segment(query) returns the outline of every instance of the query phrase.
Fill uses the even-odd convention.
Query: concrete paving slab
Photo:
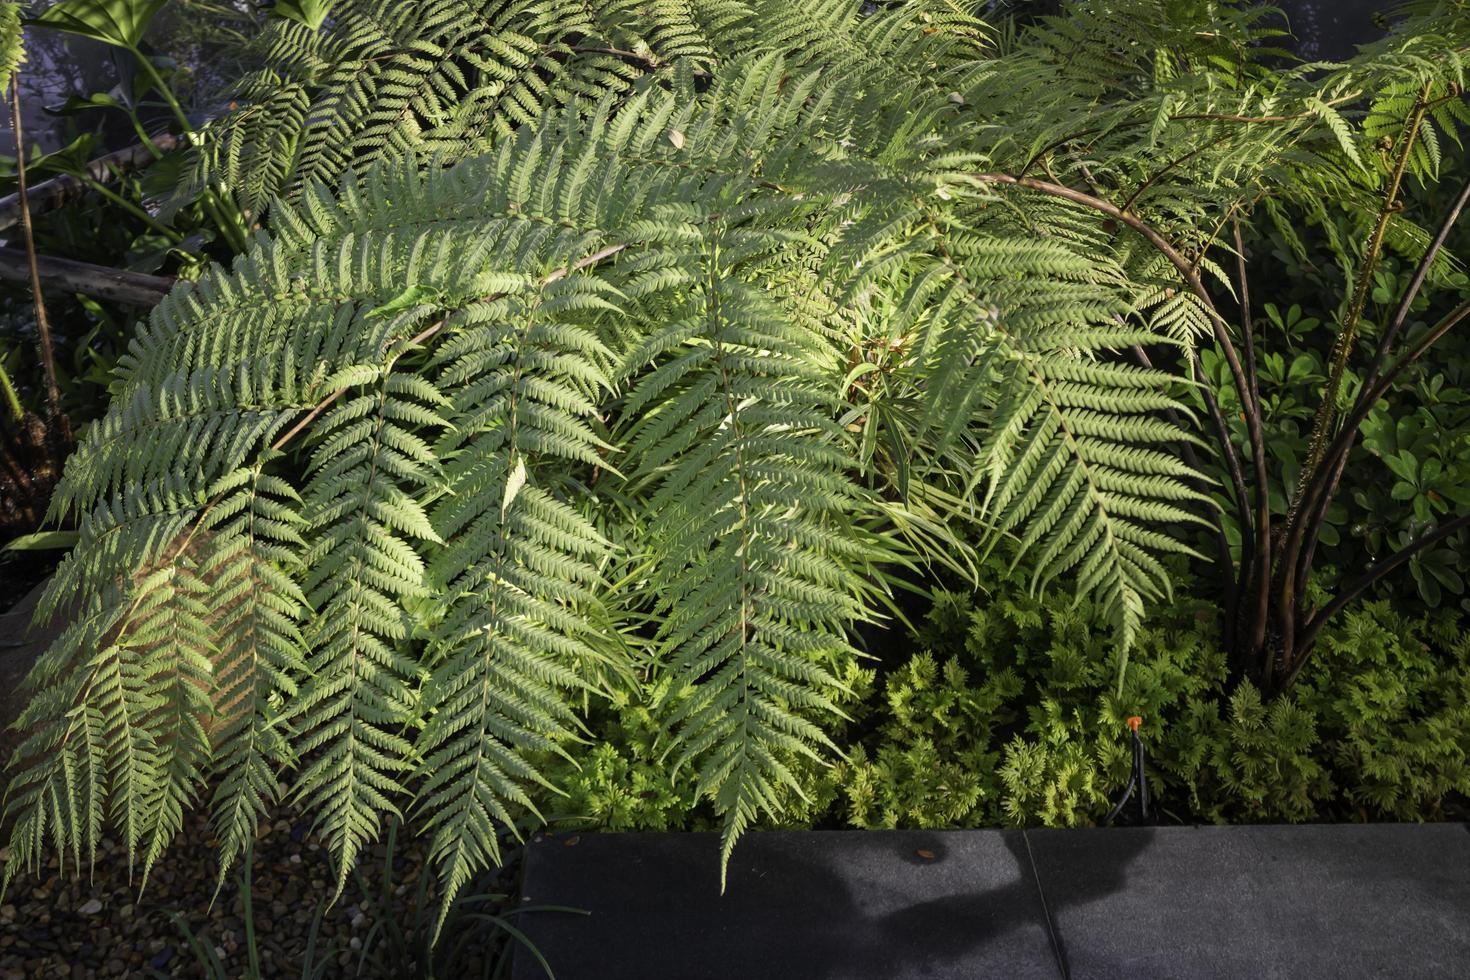
[[[1126,977],[1149,978],[1399,978],[1470,977],[1470,828],[1463,824],[1256,826],[1031,831],[1027,834],[1040,884],[1053,920],[1062,957],[1073,980]]]
[[[734,850],[726,893],[720,895],[718,837],[712,834],[593,834],[540,836],[528,848],[523,905],[566,905],[589,913],[530,912],[516,920],[547,958],[558,980],[869,980],[972,980],[983,977],[1056,979],[1060,974],[1021,832],[874,832],[748,833]],[[545,976],[532,957],[517,954],[514,978],[528,980]]]

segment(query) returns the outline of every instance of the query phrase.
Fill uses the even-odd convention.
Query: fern
[[[822,368],[832,355],[829,342],[785,321],[756,287],[742,284],[723,256],[733,254],[745,260],[781,245],[781,235],[730,234],[718,228],[703,246],[705,278],[689,284],[689,299],[630,358],[636,368],[651,350],[662,355],[630,391],[626,408],[636,420],[624,437],[636,481],[648,481],[649,546],[655,569],[650,579],[664,617],[657,637],[675,690],[694,692],[672,713],[681,760],[699,759],[698,786],[726,816],[723,853],[726,860],[737,836],[763,812],[780,812],[783,791],[803,793],[782,755],[833,746],[809,715],[833,711],[834,668],[849,654],[845,628],[866,615],[870,587],[860,572],[883,554],[843,518],[863,509],[862,495],[845,471],[848,459],[832,419],[837,405]]]
[[[268,60],[238,112],[206,130],[198,167],[270,221],[234,265],[174,290],[120,359],[113,403],[69,461],[51,512],[77,519],[81,537],[48,589],[43,616],[75,602],[75,620],[36,667],[6,807],[15,823],[6,880],[54,848],[81,863],[112,819],[147,873],[204,785],[221,842],[221,878],[286,778],[329,842],[341,883],[388,815],[417,817],[450,897],[499,853],[499,837],[554,790],[548,758],[574,762],[585,702],[643,676],[672,762],[690,766],[723,820],[725,860],[743,830],[794,805],[843,700],[854,624],[882,616],[890,584],[934,564],[973,570],[968,533],[1017,553],[1038,588],[1061,577],[1105,613],[1125,654],[1149,604],[1170,592],[1164,557],[1188,550],[1169,529],[1200,519],[1200,474],[1177,458],[1194,355],[1220,327],[1203,284],[1223,279],[1209,252],[1225,222],[1266,200],[1374,205],[1373,128],[1403,122],[1399,85],[1450,91],[1470,29],[1449,7],[1420,15],[1436,39],[1408,30],[1344,68],[1268,71],[1252,60],[1265,15],[1232,7],[1210,33],[1164,3],[1080,13],[1002,42],[951,4],[687,4],[345,0],[320,27],[278,18],[264,37]],[[1400,217],[1389,243],[1423,241]],[[1160,367],[1133,366],[1133,349],[1152,348]]]
[[[8,95],[10,84],[15,73],[24,60],[24,53],[22,19],[24,4],[12,2],[0,3],[0,95]]]
[[[408,4],[388,0],[343,0],[333,6],[330,27],[320,31],[297,19],[274,19],[256,43],[265,67],[242,81],[235,96],[241,107],[204,130],[193,176],[173,198],[181,202],[215,181],[233,188],[248,214],[261,214],[277,193],[293,198],[313,182],[335,181],[349,167],[359,172],[378,160],[398,158],[458,160],[537,122],[549,107],[591,108],[609,97],[622,98],[685,70],[706,77],[721,63],[764,50],[795,53],[804,67],[830,66],[933,84],[934,69],[959,67],[983,45],[983,25],[942,2],[865,17],[844,0],[813,5],[782,0],[653,0],[513,0],[437,0]]]

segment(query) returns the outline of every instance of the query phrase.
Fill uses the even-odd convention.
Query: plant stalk
[[[1337,334],[1330,358],[1328,381],[1322,393],[1309,438],[1308,452],[1285,518],[1285,535],[1274,571],[1280,633],[1280,659],[1286,677],[1295,677],[1305,653],[1297,649],[1297,620],[1301,605],[1302,587],[1308,571],[1301,567],[1307,522],[1302,519],[1305,499],[1310,493],[1316,493],[1333,428],[1339,417],[1337,405],[1344,377],[1390,219],[1398,208],[1399,193],[1426,108],[1429,89],[1425,87],[1406,121],[1397,157],[1384,190],[1382,201],[1361,264],[1347,314]],[[1268,656],[1264,680],[1267,687],[1272,687],[1275,656]],[[1338,467],[1329,467],[1328,483]]]
[[[45,307],[29,205],[19,79],[12,78],[10,98],[14,131],[17,149],[16,170],[19,214],[26,250],[44,379],[47,408],[51,429],[61,425],[61,407],[50,327]]]
[[[1301,509],[1304,492],[1311,482],[1322,462],[1331,428],[1338,418],[1337,403],[1347,365],[1381,251],[1388,222],[1397,209],[1399,191],[1410,160],[1424,112],[1428,91],[1427,87],[1406,122],[1400,151],[1390,175],[1358,275],[1348,313],[1339,329],[1330,358],[1329,377],[1318,407],[1309,439],[1308,453],[1287,517],[1287,527],[1295,526]]]
[[[1264,454],[1253,451],[1253,470],[1255,482],[1255,543],[1249,564],[1242,562],[1237,590],[1247,603],[1250,628],[1241,660],[1256,656],[1265,648],[1271,577],[1271,522],[1268,466]],[[1256,428],[1264,429],[1249,287],[1243,239],[1238,220],[1233,223],[1233,241],[1236,253],[1245,373],[1251,392],[1250,400],[1242,399],[1244,412],[1256,414]]]
[[[239,213],[237,208],[223,200],[214,189],[206,188],[201,196],[201,203],[205,211],[215,223],[235,253],[243,253],[248,245],[242,219],[237,220]],[[129,48],[131,52],[153,84],[159,90],[179,124],[185,136],[193,143],[196,133],[185,112],[170,88],[150,60],[138,48]]]

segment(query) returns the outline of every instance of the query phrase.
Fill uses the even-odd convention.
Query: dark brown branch
[[[1310,430],[1306,457],[1288,506],[1276,575],[1282,637],[1281,666],[1294,674],[1311,647],[1295,648],[1298,641],[1297,622],[1303,598],[1300,584],[1306,581],[1306,572],[1301,567],[1307,532],[1315,508],[1306,505],[1306,497],[1331,483],[1338,464],[1324,465],[1340,417],[1337,402],[1390,218],[1399,208],[1399,193],[1425,112],[1428,89],[1426,85],[1404,125],[1399,152],[1383,191],[1383,198],[1367,242],[1346,316],[1339,326],[1329,358],[1328,377]],[[1355,433],[1345,426],[1336,434],[1353,438]],[[1268,661],[1265,679],[1269,686],[1272,666]]]
[[[1254,651],[1264,648],[1271,574],[1270,563],[1270,515],[1268,462],[1262,454],[1253,452],[1253,472],[1256,483],[1255,541],[1250,562],[1242,562],[1238,589],[1250,606],[1250,619],[1252,634],[1248,639],[1248,649]],[[1236,253],[1244,367],[1254,409],[1245,409],[1259,413],[1261,401],[1247,268],[1243,242],[1238,220],[1233,223],[1233,241]]]
[[[1364,393],[1375,384],[1409,316],[1411,307],[1428,275],[1430,268],[1470,199],[1470,181],[1467,181],[1450,208],[1422,257],[1388,326],[1379,342],[1374,359],[1364,377],[1359,397],[1360,404]]]
[[[1323,390],[1308,439],[1308,448],[1297,487],[1293,491],[1286,518],[1287,541],[1282,554],[1289,560],[1285,566],[1290,576],[1302,539],[1304,522],[1300,520],[1306,494],[1321,470],[1333,429],[1339,418],[1337,400],[1383,245],[1388,223],[1398,208],[1398,197],[1425,111],[1426,88],[1404,126],[1401,148],[1383,191],[1383,198],[1365,248],[1347,313],[1338,329],[1329,359],[1327,383]]]
[[[79,177],[68,174],[50,179],[29,188],[26,197],[32,214],[37,214],[57,208],[84,195],[88,189],[86,181]],[[142,168],[156,159],[149,147],[139,144],[97,158],[86,164],[84,171],[91,180],[103,182],[113,179],[119,172]],[[20,193],[0,198],[0,231],[9,228],[20,222]],[[161,152],[168,152],[183,144],[177,137],[165,134],[154,139],[154,147]]]
[[[1334,473],[1339,476],[1360,428],[1375,406],[1404,372],[1446,334],[1470,315],[1470,302],[1465,302],[1453,310],[1439,321],[1412,347],[1407,351],[1371,385],[1364,385],[1355,406],[1324,455],[1324,459],[1333,461]],[[1313,481],[1312,512],[1324,514],[1331,497],[1330,491],[1335,490],[1336,480]],[[1320,520],[1313,530],[1320,531]]]
[[[1420,538],[1401,548],[1346,584],[1332,601],[1313,614],[1302,630],[1302,651],[1309,651],[1317,635],[1329,619],[1359,597],[1375,583],[1407,562],[1417,553],[1451,536],[1470,525],[1470,515],[1462,515],[1448,521],[1433,532]],[[1293,665],[1287,682],[1294,678],[1309,656],[1305,653]]]
[[[1138,232],[1174,265],[1206,310],[1216,340],[1228,365],[1245,411],[1248,434],[1253,454],[1264,459],[1264,438],[1260,423],[1259,410],[1224,321],[1216,309],[1195,268],[1166,238],[1140,218],[1097,196],[1056,183],[998,173],[980,173],[970,175],[981,182],[1018,186],[1054,196],[1086,206],[1109,216]],[[1221,454],[1235,490],[1243,529],[1251,526],[1253,522],[1239,457],[1211,392],[1204,387],[1205,399],[1215,426]]]
[[[173,286],[176,280],[60,258],[37,256],[37,267],[40,280],[69,292],[80,293],[99,299],[145,308],[155,306]],[[0,247],[0,279],[24,282],[29,280],[28,262],[24,250]]]
[[[1295,593],[1299,596],[1305,596],[1309,576],[1315,557],[1315,552],[1322,528],[1325,524],[1327,511],[1333,500],[1349,458],[1349,452],[1345,451],[1342,455],[1326,461],[1326,469],[1319,471],[1325,475],[1319,482],[1323,488],[1310,509],[1303,511],[1304,530],[1302,548],[1295,572]],[[1356,426],[1353,430],[1354,438],[1344,442],[1350,452],[1357,431]]]
[[[1304,503],[1305,524],[1302,558],[1296,573],[1298,594],[1303,591],[1328,508],[1338,487],[1359,427],[1386,389],[1378,387],[1378,382],[1399,335],[1407,322],[1413,303],[1427,278],[1429,271],[1470,198],[1470,181],[1467,181],[1444,218],[1422,257],[1389,323],[1378,343],[1373,360],[1365,374],[1348,420],[1324,454],[1325,476],[1316,480],[1307,488]],[[1408,362],[1402,362],[1395,367],[1400,373]]]

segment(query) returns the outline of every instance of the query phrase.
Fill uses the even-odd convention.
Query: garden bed
[[[153,870],[140,898],[138,868],[130,875],[125,852],[112,840],[104,841],[92,872],[59,869],[53,857],[39,873],[17,876],[0,903],[0,980],[112,977],[301,977],[307,962],[321,970],[309,976],[399,978],[437,976],[479,976],[499,961],[509,967],[504,935],[491,926],[472,922],[451,923],[453,933],[437,952],[438,972],[430,974],[418,963],[423,936],[435,919],[439,895],[432,871],[424,876],[424,848],[414,842],[398,849],[384,893],[387,845],[378,842],[360,858],[361,878],[353,877],[331,908],[321,908],[332,893],[335,877],[329,856],[303,816],[282,809],[261,824],[252,862],[251,905],[259,972],[251,974],[245,903],[238,871],[232,873],[216,898],[217,842],[203,812],[187,815],[183,833]],[[501,898],[475,904],[475,912],[497,913],[516,889],[520,852],[510,851],[506,866],[483,876],[463,894],[494,892]],[[200,945],[198,953],[170,914],[178,914]],[[216,955],[220,967],[206,972],[198,957]]]

